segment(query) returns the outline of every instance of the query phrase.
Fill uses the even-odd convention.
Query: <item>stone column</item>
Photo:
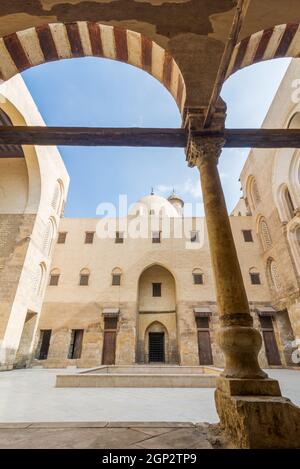
[[[225,141],[217,138],[190,138],[187,156],[189,167],[197,166],[200,173],[208,235],[216,288],[218,306],[220,317],[220,329],[218,333],[218,341],[225,357],[225,368],[222,376],[229,378],[252,379],[268,377],[260,368],[258,362],[258,355],[262,342],[260,334],[253,326],[253,320],[250,314],[249,306],[237,255],[218,170],[217,165]]]
[[[225,370],[217,381],[215,400],[222,428],[229,434],[233,444],[240,448],[300,448],[300,409],[293,405],[290,400],[282,397],[278,382],[267,377],[258,365],[258,354],[262,341],[259,332],[253,328],[253,320],[250,314],[248,302],[232,234],[217,166],[224,140],[210,137],[204,138],[196,137],[190,131],[187,152],[188,166],[199,167],[211,255],[215,280],[220,321],[220,328],[218,332],[218,341],[225,357]]]

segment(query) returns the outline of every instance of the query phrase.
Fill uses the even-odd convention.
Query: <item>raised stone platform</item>
[[[56,380],[56,387],[134,387],[138,388],[149,387],[159,387],[166,388],[170,387],[183,388],[216,388],[216,380],[221,370],[217,368],[211,367],[197,366],[189,367],[173,365],[144,365],[122,366],[103,366],[96,368],[73,374],[65,374],[57,375]]]

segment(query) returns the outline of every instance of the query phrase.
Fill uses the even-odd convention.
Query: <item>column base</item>
[[[261,449],[300,449],[300,409],[296,406],[288,399],[281,396],[280,389],[277,381],[269,379],[263,380],[246,380],[219,378],[217,384],[217,388],[215,392],[215,402],[221,425],[230,438],[232,443],[238,448]]]

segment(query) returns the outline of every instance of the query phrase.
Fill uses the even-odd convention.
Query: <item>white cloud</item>
[[[182,195],[188,195],[195,199],[202,200],[202,195],[200,183],[199,179],[193,180],[189,178],[182,184],[178,184],[173,186],[169,185],[163,185],[163,184],[155,186],[155,192],[163,196],[170,195],[174,189],[177,194]]]

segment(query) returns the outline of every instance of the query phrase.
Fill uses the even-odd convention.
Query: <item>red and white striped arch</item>
[[[230,64],[228,69],[226,78],[241,69],[247,66],[263,61],[278,58],[290,57],[295,58],[300,57],[300,27],[299,23],[290,23],[276,26],[256,33],[244,39],[235,47]]]
[[[53,23],[31,28],[0,38],[0,76],[1,80],[7,80],[16,74],[36,65],[55,60],[88,56],[93,56],[112,59],[124,62],[140,68],[146,71],[161,82],[170,92],[174,98],[180,110],[183,111],[186,94],[184,80],[177,64],[170,54],[157,44],[139,33],[117,27],[81,21],[69,23]]]

